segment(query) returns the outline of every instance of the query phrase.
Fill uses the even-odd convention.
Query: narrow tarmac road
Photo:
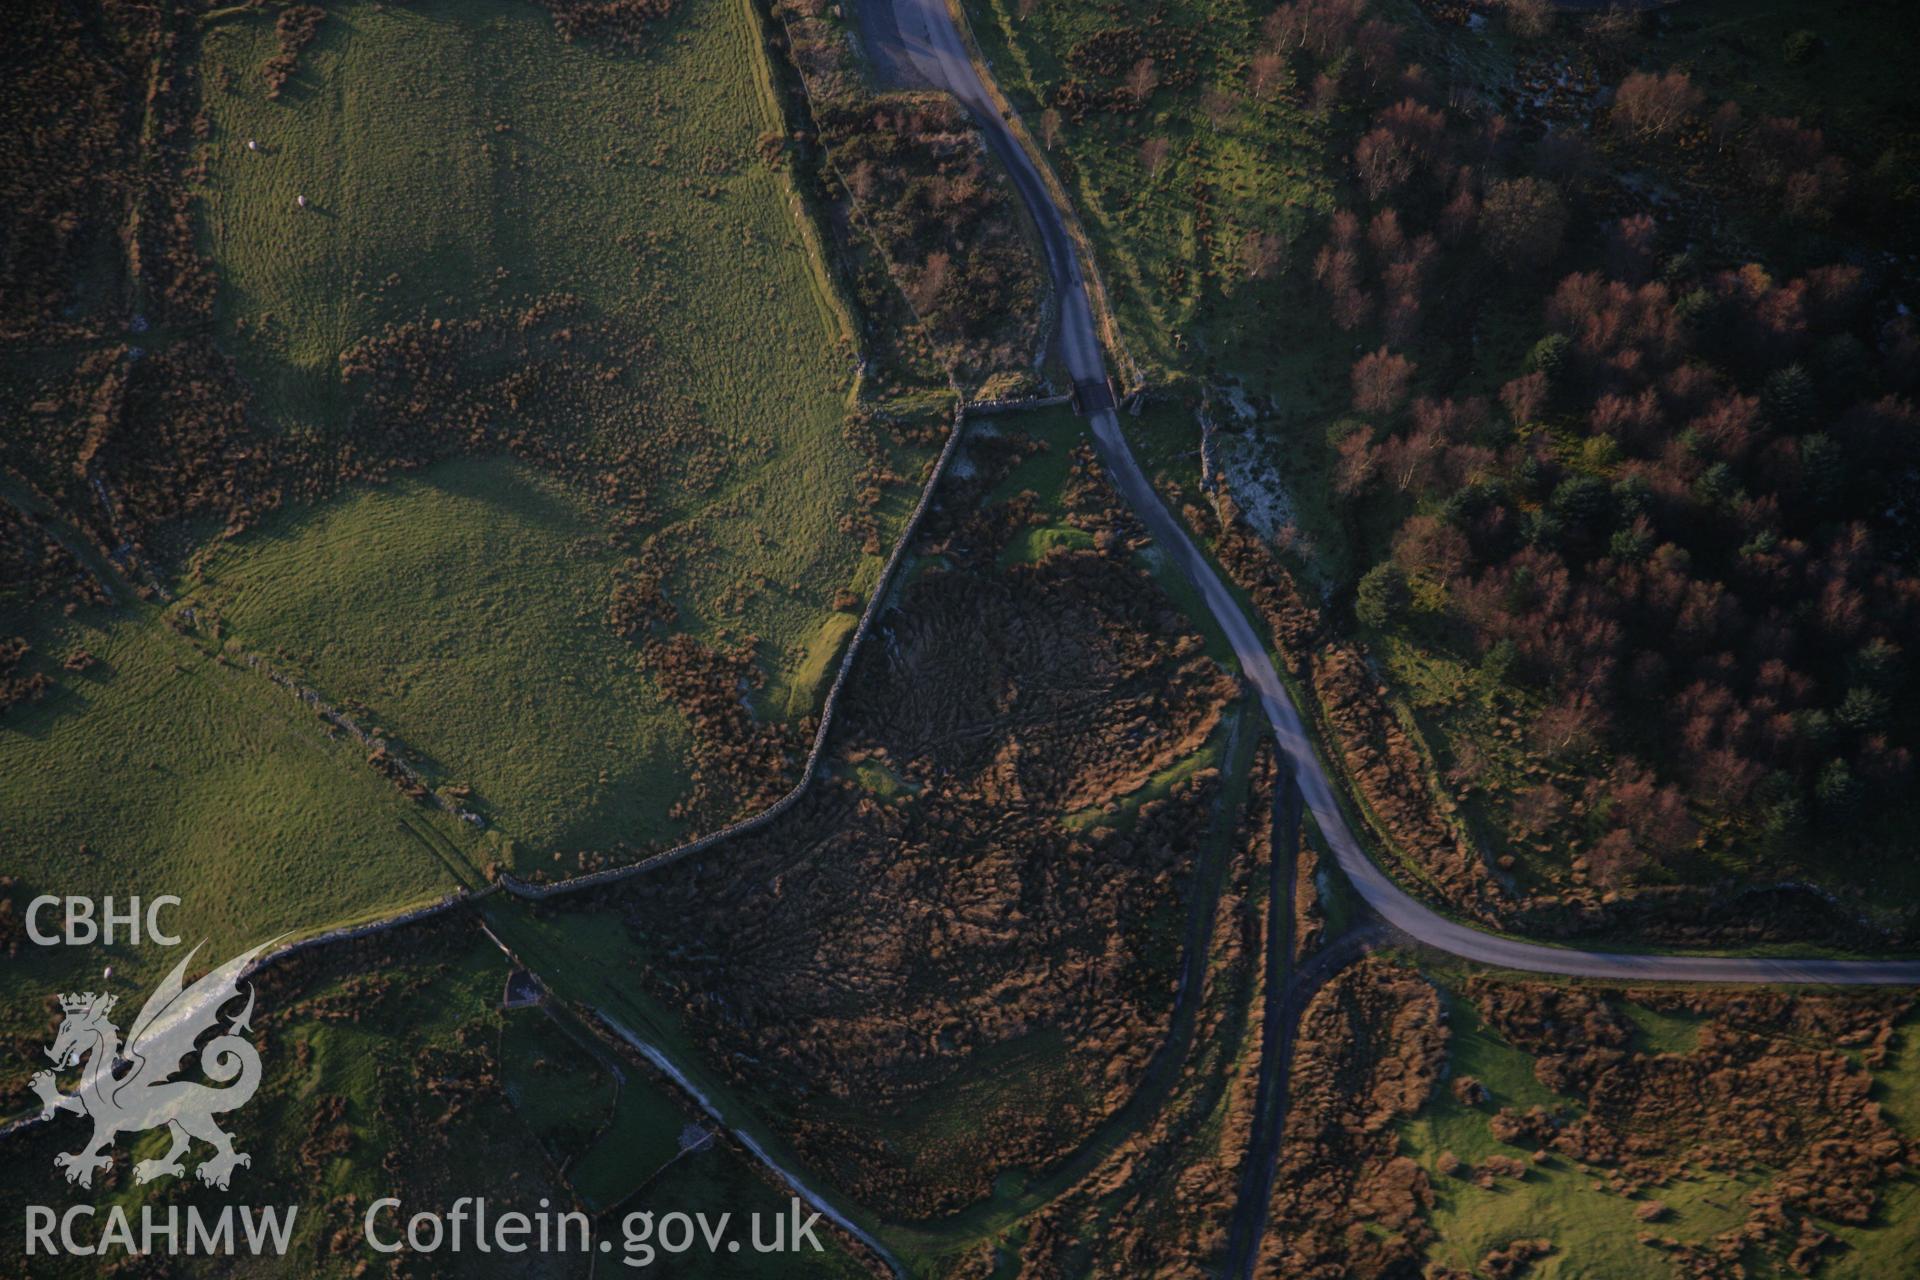
[[[1170,554],[1199,592],[1234,650],[1295,772],[1307,808],[1357,892],[1386,922],[1428,946],[1478,962],[1517,970],[1628,981],[1669,980],[1727,983],[1798,983],[1880,985],[1920,985],[1920,961],[1860,961],[1619,953],[1548,946],[1491,934],[1443,916],[1403,891],[1369,858],[1349,827],[1310,738],[1265,649],[1238,603],[1176,518],[1167,510],[1133,456],[1107,391],[1105,362],[1075,246],[1042,178],[982,82],[944,0],[891,0],[900,47],[889,51],[895,62],[913,67],[929,86],[948,91],[974,115],[1006,169],[1040,233],[1058,305],[1060,353],[1084,399],[1099,452],[1113,482],[1155,541]]]

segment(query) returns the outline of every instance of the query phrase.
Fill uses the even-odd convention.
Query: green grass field
[[[805,647],[803,659],[792,669],[779,673],[760,702],[775,714],[793,718],[804,717],[817,711],[838,668],[847,642],[857,627],[858,618],[849,613],[833,613],[825,618],[815,636]]]
[[[495,840],[515,842],[522,867],[550,860],[548,853],[668,839],[678,829],[668,816],[689,742],[678,717],[665,707],[632,648],[605,624],[607,582],[619,555],[608,548],[589,505],[532,469],[499,459],[459,459],[381,487],[361,489],[317,509],[287,513],[270,527],[226,546],[208,564],[195,594],[217,603],[221,620],[242,645],[267,652],[288,649],[304,680],[331,698],[364,704],[408,758],[416,757],[436,784],[463,783],[474,789],[469,804],[488,819]]]
[[[1532,1059],[1486,1028],[1469,1001],[1444,991],[1450,1030],[1450,1079],[1474,1075],[1485,1085],[1493,1100],[1481,1109],[1458,1103],[1443,1081],[1419,1115],[1402,1125],[1403,1151],[1422,1163],[1437,1189],[1431,1219],[1439,1237],[1428,1252],[1429,1261],[1470,1271],[1490,1251],[1518,1238],[1549,1237],[1556,1248],[1527,1274],[1547,1280],[1622,1280],[1665,1272],[1662,1256],[1636,1240],[1643,1230],[1696,1243],[1741,1227],[1751,1209],[1745,1197],[1766,1182],[1757,1174],[1702,1169],[1632,1200],[1596,1186],[1596,1175],[1581,1173],[1562,1155],[1529,1167],[1523,1179],[1498,1178],[1491,1189],[1437,1171],[1439,1155],[1450,1151],[1470,1168],[1497,1152],[1526,1159],[1527,1152],[1495,1141],[1487,1125],[1492,1109],[1540,1105],[1578,1115],[1579,1103],[1550,1091],[1535,1079]],[[1920,1201],[1920,1184],[1910,1175],[1879,1189],[1881,1206],[1870,1227],[1835,1227],[1848,1249],[1828,1256],[1816,1274],[1828,1277],[1864,1277],[1898,1274],[1914,1243],[1913,1210]],[[1920,1130],[1920,1052],[1912,1042],[1916,1023],[1909,1017],[1890,1065],[1875,1073],[1875,1097],[1910,1138]],[[1692,1050],[1698,1030],[1691,1019],[1623,1001],[1620,1008],[1636,1026],[1636,1052],[1683,1053]],[[1633,1216],[1642,1199],[1659,1199],[1670,1211],[1651,1227]]]
[[[844,317],[784,178],[756,158],[759,136],[776,126],[747,10],[735,0],[697,0],[657,27],[656,45],[638,56],[561,41],[535,6],[486,3],[332,7],[279,100],[269,99],[258,67],[275,49],[271,17],[227,9],[209,18],[203,48],[211,131],[204,211],[207,245],[221,273],[220,330],[276,428],[324,437],[347,429],[356,406],[337,369],[341,349],[393,322],[469,315],[562,290],[645,336],[654,376],[615,379],[611,412],[588,426],[580,447],[603,451],[645,439],[661,414],[693,414],[707,436],[688,472],[717,469],[717,483],[662,484],[646,524],[622,536],[666,548],[679,627],[706,640],[754,635],[768,683],[761,712],[795,720],[813,714],[851,621],[826,607],[839,589],[871,590],[878,564],[840,530],[861,461],[839,432],[853,375]],[[460,460],[386,487],[282,512],[206,561],[207,582],[187,582],[245,647],[285,655],[326,698],[361,705],[437,783],[466,783],[521,871],[587,849],[667,843],[684,833],[666,813],[686,785],[687,730],[602,621],[609,572],[624,557],[606,541],[618,514],[502,460]],[[882,529],[904,511],[904,496],[883,504]]]
[[[326,697],[358,701],[440,780],[467,783],[522,871],[583,850],[668,843],[685,833],[666,813],[686,787],[687,730],[601,620],[615,551],[606,535],[662,553],[678,628],[711,643],[751,636],[768,682],[761,713],[796,720],[812,714],[848,623],[827,606],[840,589],[870,590],[878,567],[838,525],[853,506],[861,458],[840,432],[854,378],[848,327],[786,179],[756,156],[760,136],[778,128],[748,10],[737,0],[693,0],[655,28],[654,46],[638,55],[561,41],[536,6],[503,1],[331,7],[294,80],[271,101],[257,68],[274,50],[271,16],[228,10],[209,20],[203,47],[212,127],[204,210],[208,245],[221,272],[220,330],[277,428],[325,438],[350,426],[356,405],[337,368],[342,348],[392,322],[463,317],[562,291],[638,338],[648,368],[614,376],[577,445],[589,457],[642,445],[669,420],[697,434],[680,455],[685,475],[664,476],[637,520],[500,461],[458,461],[384,488],[280,513],[212,558],[204,593],[247,646],[290,655]],[[905,511],[905,492],[882,503],[882,531]]]
[[[1404,1148],[1426,1168],[1438,1192],[1431,1219],[1440,1237],[1428,1252],[1431,1260],[1471,1270],[1487,1252],[1520,1237],[1547,1236],[1556,1242],[1556,1253],[1536,1264],[1534,1273],[1543,1277],[1631,1277],[1657,1269],[1658,1257],[1636,1241],[1635,1233],[1645,1227],[1632,1216],[1636,1203],[1597,1189],[1559,1156],[1542,1166],[1530,1166],[1524,1179],[1499,1178],[1490,1190],[1436,1171],[1439,1155],[1450,1151],[1471,1169],[1493,1154],[1526,1155],[1491,1138],[1485,1112],[1457,1102],[1443,1084],[1416,1118],[1403,1126]],[[1532,1060],[1487,1029],[1466,1000],[1449,999],[1451,1078],[1473,1075],[1483,1082],[1498,1107],[1574,1106],[1535,1081]],[[1675,1216],[1660,1230],[1688,1239],[1703,1239],[1744,1221],[1744,1186],[1717,1175],[1700,1182],[1663,1187],[1658,1197],[1675,1207]],[[1718,1212],[1695,1212],[1685,1202],[1719,1201]]]
[[[596,1213],[615,1210],[642,1188],[656,1180],[681,1153],[682,1133],[692,1126],[711,1131],[643,1073],[618,1066],[609,1053],[569,1012],[529,1008],[502,1012],[501,1055],[504,1087],[517,1115],[538,1138],[555,1167],[564,1167],[566,1180],[583,1202]]]
[[[612,1113],[618,1091],[614,1077],[591,1048],[540,1007],[502,1010],[499,1046],[502,1086],[516,1113],[556,1162],[589,1148]]]
[[[271,16],[228,10],[210,23],[203,46],[208,93],[213,124],[205,220],[222,277],[221,321],[246,354],[248,373],[276,391],[268,405],[276,415],[326,424],[345,407],[336,397],[338,351],[383,322],[564,288],[603,310],[660,322],[654,332],[714,417],[775,444],[802,435],[837,406],[851,382],[852,358],[781,177],[755,159],[756,138],[776,125],[745,8],[734,0],[692,0],[656,29],[656,46],[639,56],[559,39],[538,7],[507,0],[332,5],[292,84],[270,101],[257,68],[275,49]]]
[[[14,911],[40,893],[94,897],[175,894],[184,900],[162,918],[166,928],[224,958],[281,933],[307,933],[437,898],[473,871],[462,867],[457,824],[405,798],[362,762],[364,751],[328,740],[312,713],[256,673],[219,662],[143,607],[113,619],[98,610],[29,633],[37,647],[54,654],[85,648],[100,660],[85,674],[69,677],[41,704],[11,709],[0,732],[0,845],[5,873],[17,877]],[[7,964],[8,990],[34,993],[8,1002],[0,1026],[40,1025],[39,995],[57,987],[98,986],[100,967],[113,963],[117,990],[154,980],[179,957],[152,946],[45,948],[26,944]]]
[[[685,835],[667,811],[685,789],[688,730],[605,621],[612,568],[646,542],[664,550],[679,627],[712,644],[758,637],[763,716],[813,715],[850,623],[834,594],[872,590],[879,562],[842,529],[865,461],[841,432],[854,375],[847,320],[783,174],[758,159],[760,136],[778,127],[749,10],[737,0],[688,0],[641,55],[560,40],[540,8],[510,0],[456,3],[333,5],[280,100],[268,99],[260,65],[275,51],[274,12],[232,7],[207,14],[199,53],[209,124],[198,214],[219,282],[218,337],[254,393],[253,412],[271,431],[324,443],[365,427],[338,367],[341,349],[394,323],[469,317],[562,291],[645,346],[650,372],[614,378],[576,443],[598,457],[690,416],[703,434],[636,525],[578,480],[494,454],[456,458],[380,486],[349,487],[320,502],[290,502],[235,539],[207,541],[172,586],[200,623],[181,636],[119,583],[120,609],[88,609],[69,619],[0,606],[0,635],[25,634],[61,686],[39,705],[11,709],[0,729],[0,851],[16,894],[181,895],[173,925],[218,950],[380,916],[478,881],[488,862],[569,872],[584,849],[612,855]],[[255,652],[391,739],[432,785],[465,784],[490,830],[483,836],[402,795],[365,765],[366,752],[237,659]],[[97,981],[101,958],[26,947],[8,974],[25,991]],[[164,967],[159,950],[113,951],[117,980],[146,981]],[[914,496],[909,484],[882,499],[878,525],[888,536]],[[103,661],[86,674],[59,674],[58,658],[85,647]],[[912,477],[918,460],[903,450],[894,467]]]

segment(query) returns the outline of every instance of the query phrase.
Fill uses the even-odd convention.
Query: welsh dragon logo
[[[48,1055],[60,1068],[80,1065],[79,1084],[73,1093],[58,1092],[55,1070],[41,1070],[30,1082],[43,1103],[42,1120],[64,1110],[82,1114],[94,1122],[93,1138],[78,1152],[58,1154],[53,1161],[71,1183],[90,1188],[94,1172],[112,1166],[110,1147],[116,1135],[166,1127],[171,1131],[171,1147],[162,1158],[138,1161],[133,1170],[137,1183],[185,1172],[181,1160],[195,1138],[214,1146],[215,1154],[197,1165],[196,1174],[207,1185],[226,1190],[234,1168],[251,1164],[212,1117],[237,1110],[254,1096],[262,1076],[258,1052],[242,1035],[250,1029],[254,995],[249,985],[245,1008],[202,1047],[196,1044],[206,1032],[218,1029],[221,1008],[238,996],[240,979],[269,942],[230,960],[187,987],[183,980],[197,944],[144,1003],[123,1044],[110,1014],[118,997],[88,993],[61,996],[64,1018]],[[186,1058],[197,1053],[201,1073],[220,1087],[170,1078],[182,1072]]]

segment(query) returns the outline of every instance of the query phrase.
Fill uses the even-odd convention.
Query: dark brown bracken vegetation
[[[1204,744],[1220,721],[1233,684],[1131,557],[1141,534],[1117,508],[1090,458],[1081,456],[1072,522],[1100,533],[1100,550],[1055,552],[1037,564],[997,568],[998,554],[1038,516],[1028,495],[979,511],[973,505],[1032,445],[1020,438],[976,439],[974,475],[945,489],[917,544],[935,563],[921,572],[859,659],[837,722],[827,775],[776,823],[728,845],[725,858],[679,862],[620,899],[654,966],[647,980],[681,1011],[698,1045],[742,1086],[782,1101],[774,1110],[810,1167],[832,1170],[857,1200],[893,1217],[934,1217],[985,1197],[1001,1169],[1048,1167],[1127,1097],[1167,1029],[1171,975],[1146,958],[1146,930],[1176,909],[1182,880],[1209,821],[1218,778],[1209,769],[1140,807],[1131,822],[1077,830],[1063,816],[1103,809]],[[915,1116],[953,1101],[953,1089],[972,1090],[991,1114],[922,1131]],[[1001,1093],[983,1062],[1038,1059],[1018,1091]],[[726,946],[715,947],[708,922],[717,911],[728,920]],[[861,776],[890,774],[895,785],[872,791]]]
[[[8,372],[25,410],[0,442],[0,464],[40,493],[85,539],[122,557],[135,553],[151,521],[208,516],[230,521],[274,498],[260,471],[260,440],[245,416],[246,395],[202,331],[211,317],[215,275],[199,250],[190,192],[199,172],[193,149],[206,132],[194,67],[197,27],[187,9],[109,3],[90,9],[38,6],[10,28],[7,78],[0,97],[4,234],[0,232],[0,333],[40,355]]]
[[[19,468],[80,528],[116,555],[153,558],[166,552],[151,540],[184,520],[212,517],[237,533],[286,500],[313,501],[350,482],[376,481],[464,451],[506,451],[572,478],[624,513],[629,526],[645,522],[653,495],[676,460],[693,463],[687,481],[711,487],[725,471],[729,447],[708,439],[692,407],[653,380],[654,429],[627,442],[595,439],[589,429],[611,400],[614,380],[653,375],[649,343],[627,323],[591,314],[570,296],[555,295],[457,320],[432,319],[396,324],[350,345],[340,356],[341,378],[360,406],[348,430],[332,435],[268,432],[256,422],[232,362],[204,335],[187,336],[151,352],[114,345],[90,352],[41,388],[12,443]]]
[[[1436,989],[1415,972],[1372,958],[1341,972],[1316,994],[1303,1013],[1297,1036],[1284,1140],[1259,1261],[1259,1274],[1278,1276],[1377,1276],[1410,1273],[1420,1262],[1434,1233],[1425,1218],[1434,1198],[1427,1173],[1412,1158],[1398,1153],[1397,1121],[1413,1116],[1426,1102],[1445,1063],[1447,1034]]]
[[[326,12],[315,4],[295,4],[282,10],[275,23],[278,51],[262,67],[269,99],[278,99],[283,89],[297,71],[299,56],[316,36]]]
[[[1512,1148],[1468,1163],[1447,1151],[1432,1163],[1439,1180],[1465,1180],[1485,1189],[1534,1177],[1534,1166],[1571,1167],[1606,1192],[1636,1200],[1649,1275],[1665,1271],[1683,1280],[1729,1280],[1775,1269],[1811,1275],[1824,1257],[1846,1248],[1830,1227],[1873,1222],[1885,1187],[1909,1170],[1917,1152],[1874,1099],[1873,1072],[1888,1065],[1913,999],[1897,991],[1831,994],[1655,988],[1615,991],[1471,975],[1455,988],[1499,1037],[1533,1057],[1539,1082],[1566,1102],[1518,1109],[1471,1076],[1451,1081],[1453,1100],[1484,1113],[1491,1137]],[[1257,1275],[1365,1277],[1410,1274],[1422,1265],[1433,1237],[1434,1174],[1400,1150],[1399,1127],[1432,1100],[1445,1065],[1449,1035],[1440,994],[1429,981],[1397,963],[1376,958],[1346,970],[1314,997],[1302,1018],[1285,1146]],[[1705,1175],[1734,1176],[1746,1184],[1746,1221],[1704,1241],[1681,1241],[1659,1229],[1668,1214],[1660,1190]],[[1682,1053],[1639,1049],[1640,1031],[1622,1006],[1626,1002],[1694,1026],[1694,1042]],[[1522,1237],[1488,1251],[1473,1274],[1519,1276],[1556,1249],[1549,1237]],[[1468,1274],[1439,1267],[1421,1273],[1445,1280]]]
[[[215,274],[200,250],[190,191],[201,175],[194,149],[208,132],[196,75],[197,21],[190,7],[105,3],[93,6],[34,6],[9,25],[5,76],[0,79],[0,336],[21,355],[1,373],[20,410],[0,440],[0,469],[46,516],[46,529],[0,500],[0,599],[27,607],[64,593],[66,610],[105,600],[104,590],[47,529],[111,556],[137,580],[142,544],[155,522],[208,516],[231,524],[275,500],[258,433],[247,420],[245,392],[204,333],[212,314]]]
[[[1230,577],[1246,591],[1261,621],[1275,638],[1279,656],[1293,677],[1309,684],[1344,773],[1366,804],[1370,815],[1410,857],[1420,877],[1456,907],[1491,919],[1510,906],[1478,854],[1439,813],[1422,756],[1386,701],[1386,694],[1357,645],[1332,635],[1319,608],[1306,600],[1273,550],[1247,524],[1224,481],[1212,504],[1182,503],[1183,518],[1207,537]]]
[[[20,510],[9,502],[0,502],[0,601],[20,606],[55,600],[70,608],[105,600],[103,588],[41,520]]]
[[[1077,123],[1093,112],[1131,113],[1141,108],[1156,88],[1175,90],[1191,85],[1198,73],[1194,56],[1195,34],[1193,28],[1171,24],[1157,14],[1148,21],[1104,29],[1082,39],[1067,51],[1066,64],[1070,73],[1055,86],[1049,105]]]
[[[743,692],[757,687],[765,678],[752,660],[756,639],[750,636],[727,648],[714,648],[682,633],[664,640],[649,638],[640,649],[645,666],[667,699],[682,713],[693,738],[688,794],[674,804],[672,816],[694,822],[696,830],[712,830],[744,811],[755,811],[769,806],[796,783],[814,724],[758,721],[744,700]]]
[[[1019,219],[1010,189],[962,108],[944,93],[871,92],[854,60],[846,33],[829,15],[828,0],[800,0],[775,6],[791,61],[804,83],[817,138],[793,139],[799,146],[818,142],[855,221],[876,243],[896,282],[956,377],[971,388],[1027,365],[1039,343],[1044,281]]]
[[[205,320],[214,287],[211,269],[197,252],[189,191],[190,146],[205,130],[190,56],[194,15],[187,7],[106,3],[91,9],[29,5],[9,23],[4,81],[0,81],[0,340],[48,345],[91,341],[121,330],[136,308],[155,324]],[[96,269],[103,257],[121,254],[126,269],[115,278]]]
[[[46,673],[37,671],[22,673],[19,668],[31,649],[24,637],[0,638],[0,716],[14,705],[38,700],[52,685],[52,680]]]
[[[645,48],[655,37],[654,28],[658,22],[671,14],[674,8],[672,0],[534,0],[552,14],[556,31],[566,40],[587,39],[604,41],[631,50]]]
[[[1747,1275],[1756,1256],[1808,1274],[1823,1253],[1843,1247],[1821,1222],[1865,1225],[1880,1201],[1877,1188],[1910,1168],[1916,1152],[1873,1099],[1873,1069],[1887,1065],[1897,1023],[1913,1007],[1911,995],[1891,991],[1809,996],[1762,990],[1733,993],[1665,988],[1623,991],[1620,996],[1653,1010],[1698,1022],[1697,1042],[1686,1053],[1649,1053],[1634,1048],[1635,1029],[1612,995],[1601,991],[1473,978],[1463,988],[1493,1030],[1534,1057],[1537,1079],[1578,1106],[1521,1111],[1484,1098],[1495,1138],[1572,1161],[1622,1195],[1645,1196],[1700,1169],[1763,1178],[1747,1196],[1747,1222],[1704,1243],[1682,1243],[1651,1229],[1641,1232],[1641,1243],[1669,1254],[1675,1276],[1721,1278]],[[1652,1208],[1641,1219],[1657,1223],[1663,1211]]]
[[[1226,1258],[1231,1222],[1252,1148],[1265,1004],[1266,909],[1273,844],[1274,789],[1280,774],[1271,742],[1263,742],[1252,765],[1252,784],[1232,835],[1231,858],[1208,933],[1209,949],[1193,1028],[1174,1088],[1143,1127],[1129,1135],[1073,1186],[1024,1220],[1026,1238],[1019,1251],[1019,1274],[1032,1280],[1060,1280],[1080,1276],[1150,1275],[1194,1280],[1219,1273]],[[1000,1248],[983,1244],[953,1274],[955,1280],[985,1280],[999,1273]]]

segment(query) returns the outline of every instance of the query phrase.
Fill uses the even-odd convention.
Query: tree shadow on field
[[[0,744],[13,737],[41,743],[49,738],[56,723],[65,716],[82,714],[92,701],[80,691],[72,688],[66,681],[70,677],[63,673],[63,677],[35,701],[10,707],[0,714]]]
[[[68,716],[83,714],[91,704],[93,687],[105,685],[116,673],[112,665],[98,658],[82,670],[66,669],[50,652],[36,645],[35,661],[30,661],[28,671],[46,674],[53,682],[38,698],[0,710],[0,743],[12,737],[38,742],[45,741],[59,721]],[[0,622],[0,636],[8,634],[4,622]]]
[[[562,488],[584,504],[589,500],[545,469],[504,454],[470,454],[418,473],[419,482],[446,494],[499,511],[542,532],[578,537],[596,533],[592,522],[561,495]]]

